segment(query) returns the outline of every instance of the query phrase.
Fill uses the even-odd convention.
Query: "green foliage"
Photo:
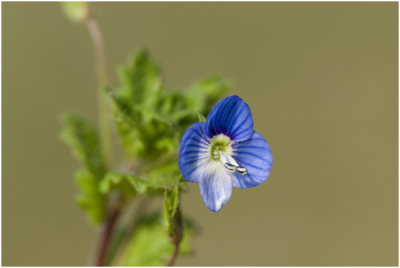
[[[206,122],[206,117],[200,113],[198,111],[197,115],[198,115],[199,122]]]
[[[192,224],[184,217],[180,208],[180,195],[188,184],[181,176],[178,166],[178,150],[180,140],[185,130],[196,121],[206,122],[206,116],[213,106],[230,89],[230,82],[217,77],[212,77],[199,81],[183,91],[168,91],[164,85],[159,67],[154,63],[146,52],[142,51],[127,65],[120,68],[119,75],[122,84],[119,89],[104,88],[102,97],[109,98],[113,105],[114,121],[124,154],[123,162],[116,168],[107,166],[96,127],[83,117],[69,114],[63,117],[64,130],[61,138],[71,147],[85,169],[76,173],[76,179],[79,189],[78,204],[85,210],[92,221],[96,223],[102,223],[113,204],[124,213],[129,214],[128,203],[139,198],[145,199],[164,196],[164,202],[161,213],[144,219],[136,218],[133,224],[124,224],[118,221],[107,256],[107,263],[120,265],[137,266],[164,265],[166,260],[170,258],[175,245],[180,245],[180,254],[190,253],[190,241],[195,232]]]
[[[154,143],[157,134],[164,131],[168,126],[159,122],[151,122],[159,119],[155,111],[158,99],[161,92],[161,80],[158,68],[149,58],[146,52],[140,52],[130,65],[120,69],[120,78],[122,82],[122,88],[115,93],[112,98],[116,107],[115,116],[116,125],[122,139],[124,149],[129,156],[143,157],[147,153],[149,149],[155,152],[159,151],[163,151],[159,144]]]
[[[150,186],[155,187],[162,188],[171,190],[172,189],[180,182],[181,176],[176,160],[174,162],[170,162],[162,165],[149,171],[148,176],[148,181]]]
[[[80,207],[87,212],[88,216],[92,222],[96,223],[100,223],[104,217],[105,211],[105,196],[99,192],[98,187],[98,180],[89,173],[85,171],[78,171],[75,176],[77,185],[79,186],[80,192],[77,198],[77,202]]]
[[[196,111],[204,114],[208,114],[217,101],[221,99],[223,95],[229,91],[231,87],[231,81],[227,80],[215,76],[200,81],[192,85],[185,93],[187,101],[187,105],[191,107]]]
[[[155,65],[146,52],[139,52],[130,65],[120,68],[120,78],[123,86],[111,95],[115,108],[115,120],[125,153],[127,157],[153,159],[165,154],[177,151],[180,138],[189,125],[196,121],[198,113],[208,113],[214,103],[226,93],[230,86],[228,81],[215,77],[209,78],[194,84],[187,91],[181,92],[168,91],[163,85],[159,68]]]
[[[124,199],[128,200],[139,195],[152,195],[161,194],[163,191],[163,185],[156,185],[152,184],[149,180],[144,180],[139,178],[134,175],[130,174],[122,174],[114,172],[109,172],[100,183],[99,187],[101,193],[106,194],[110,193],[112,190],[116,190],[122,194],[126,198]]]
[[[146,192],[148,188],[146,182],[140,179],[133,175],[121,174],[114,172],[109,172],[99,184],[100,190],[103,194],[107,194],[113,190],[116,190],[120,192],[125,196],[129,198],[129,197],[133,197],[138,194],[142,194]]]
[[[155,63],[150,60],[149,56],[146,51],[141,51],[136,57],[130,66],[122,67],[120,71],[120,77],[127,92],[128,96],[131,101],[135,106],[139,106],[139,111],[143,109],[147,109],[151,110],[154,108],[157,101],[157,98],[160,93],[161,87],[161,80],[159,70]],[[142,115],[146,116],[143,111]]]
[[[61,137],[73,150],[75,155],[89,172],[94,177],[98,179],[102,178],[106,170],[106,166],[101,152],[99,138],[97,130],[92,123],[83,117],[72,114],[67,114],[62,117],[64,128]]]
[[[166,261],[171,257],[174,247],[170,242],[163,226],[161,217],[157,214],[156,214],[142,220],[140,224],[137,227],[130,242],[127,246],[121,261],[121,262],[116,265],[131,266],[164,266]],[[190,221],[184,221],[184,238],[181,242],[179,252],[181,256],[192,252],[190,244],[191,239],[195,232],[193,225]]]
[[[86,169],[85,171],[78,171],[76,174],[76,180],[80,193],[77,199],[79,206],[86,212],[93,223],[100,223],[104,217],[105,211],[105,199],[104,194],[100,193],[98,185],[106,170],[105,163],[100,148],[100,144],[98,134],[96,128],[86,119],[80,116],[71,114],[68,114],[63,116],[64,129],[61,135],[62,140],[68,144],[73,150],[75,155],[80,161]]]

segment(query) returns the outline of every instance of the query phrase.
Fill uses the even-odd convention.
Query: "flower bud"
[[[86,2],[61,2],[62,8],[65,14],[71,21],[76,22],[85,22],[89,17],[89,4]]]

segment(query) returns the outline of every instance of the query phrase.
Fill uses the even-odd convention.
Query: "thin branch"
[[[108,165],[111,165],[112,154],[111,131],[109,113],[109,106],[106,98],[102,95],[101,89],[108,86],[108,81],[106,68],[105,51],[104,46],[103,37],[97,22],[95,18],[91,14],[86,21],[87,26],[94,45],[95,50],[96,64],[96,68],[98,79],[98,86],[100,87],[97,94],[97,102],[99,118],[100,131],[100,135],[104,153],[105,158]]]
[[[177,210],[175,213],[173,221],[174,226],[173,227],[173,233],[169,238],[171,242],[174,246],[174,251],[171,257],[171,258],[167,264],[167,266],[173,266],[179,254],[180,243],[181,243],[183,235],[183,224],[181,211],[179,206],[178,204]]]
[[[97,60],[96,66],[98,75],[99,83],[100,86],[106,86],[108,82],[107,81],[107,77],[105,59],[105,52],[104,48],[103,37],[97,22],[93,16],[90,16],[87,21],[87,25],[95,47],[96,60]]]
[[[105,266],[105,262],[109,244],[115,225],[119,216],[121,212],[120,206],[116,206],[110,213],[107,218],[102,231],[99,238],[98,247],[96,251],[96,253],[94,261],[94,265],[97,266]]]
[[[106,67],[105,53],[103,37],[100,29],[96,20],[93,16],[92,12],[89,9],[89,15],[86,20],[87,26],[94,45],[96,62],[96,68],[98,80],[97,101],[99,121],[101,144],[106,162],[108,166],[111,166],[112,156],[112,152],[111,131],[109,113],[109,106],[106,99],[102,93],[102,88],[107,87],[108,83]],[[98,241],[94,263],[95,265],[100,266],[105,265],[105,260],[111,236],[117,220],[121,211],[119,204],[113,208],[109,212],[106,219]]]
[[[174,265],[177,258],[179,254],[179,249],[180,243],[178,242],[179,243],[174,243],[174,251],[172,256],[167,265],[168,266],[172,266]]]

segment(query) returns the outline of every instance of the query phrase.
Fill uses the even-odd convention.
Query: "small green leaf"
[[[114,260],[119,257],[117,257],[119,253],[120,248],[124,246],[124,243],[130,235],[131,234],[129,226],[129,224],[125,224],[119,223],[113,232],[112,238],[109,245],[109,250],[107,255],[106,262],[103,264],[106,266],[112,266],[113,264],[113,260]]]
[[[173,248],[166,236],[164,228],[161,223],[159,217],[154,217],[145,219],[137,227],[132,240],[129,245],[122,260],[122,266],[163,266],[165,261],[172,252]]]
[[[78,171],[75,176],[78,187],[80,189],[80,193],[77,198],[77,202],[80,207],[85,210],[88,216],[93,223],[100,223],[104,217],[105,205],[105,196],[99,192],[98,187],[98,182],[96,178],[95,178],[89,173],[85,171]]]
[[[100,186],[100,191],[104,194],[108,193],[112,190],[117,190],[124,194],[127,197],[132,197],[138,194],[142,194],[147,193],[154,190],[150,188],[147,182],[133,175],[121,174],[114,172],[109,172],[101,182],[99,188]]]
[[[197,113],[199,121],[200,122],[206,122],[206,117],[203,117],[205,116],[200,113],[198,111]]]
[[[146,151],[146,145],[140,137],[140,131],[131,118],[125,114],[121,110],[115,109],[114,118],[119,135],[121,139],[124,152],[127,158],[136,157],[141,157]]]
[[[74,153],[86,169],[86,171],[79,171],[76,175],[76,180],[80,193],[77,199],[79,206],[86,212],[93,223],[100,223],[104,217],[105,205],[105,197],[99,190],[99,182],[105,174],[106,168],[105,163],[100,150],[100,144],[98,134],[96,128],[86,119],[76,115],[68,114],[63,116],[64,129],[60,137],[73,149]]]
[[[204,114],[208,114],[211,109],[214,105],[222,96],[228,92],[231,87],[231,81],[217,77],[211,77],[200,81],[194,84],[185,92],[186,101],[188,107],[192,107],[194,111],[203,113]]]
[[[61,138],[73,149],[75,155],[92,175],[96,179],[100,180],[103,176],[106,170],[106,166],[100,148],[100,143],[97,130],[88,120],[80,116],[71,114],[63,115],[64,130],[61,134]]]
[[[166,163],[159,167],[154,169],[148,173],[147,177],[147,181],[152,187],[156,188],[167,189],[172,190],[177,184],[178,186],[181,176],[176,159],[175,161],[171,161]]]
[[[168,136],[162,132],[169,131],[173,123],[169,118],[159,112],[159,104],[164,93],[161,83],[161,79],[159,69],[150,58],[147,52],[141,51],[135,57],[131,64],[120,69],[120,78],[123,86],[111,96],[116,110],[114,116],[118,131],[121,138],[125,152],[128,157],[135,157],[140,158],[147,154],[151,154],[160,155],[171,147],[163,147],[159,150],[153,146],[159,146],[158,138]]]
[[[131,64],[127,67],[122,67],[120,71],[120,78],[123,83],[124,87],[129,93],[128,95],[132,102],[137,105],[141,105],[145,107],[153,107],[157,100],[158,95],[161,88],[161,80],[158,67],[152,62],[147,52],[145,51],[140,51],[135,57]]]
[[[153,215],[147,218],[146,218],[137,226],[136,231],[133,235],[132,239],[127,246],[126,250],[123,255],[120,263],[115,265],[132,266],[164,266],[166,262],[172,255],[174,247],[169,240],[161,219],[159,215]],[[190,242],[194,232],[193,225],[188,222],[185,222],[184,227],[184,237],[182,240],[180,247],[180,255],[191,253]]]

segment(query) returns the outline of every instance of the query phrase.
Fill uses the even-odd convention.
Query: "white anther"
[[[238,164],[232,156],[228,155],[224,152],[220,152],[220,159],[226,169],[232,172],[238,171],[237,172],[242,175],[248,174],[247,173],[247,169],[239,166]]]
[[[237,170],[238,173],[242,175],[246,175],[247,173],[247,169],[245,168],[238,167]]]

